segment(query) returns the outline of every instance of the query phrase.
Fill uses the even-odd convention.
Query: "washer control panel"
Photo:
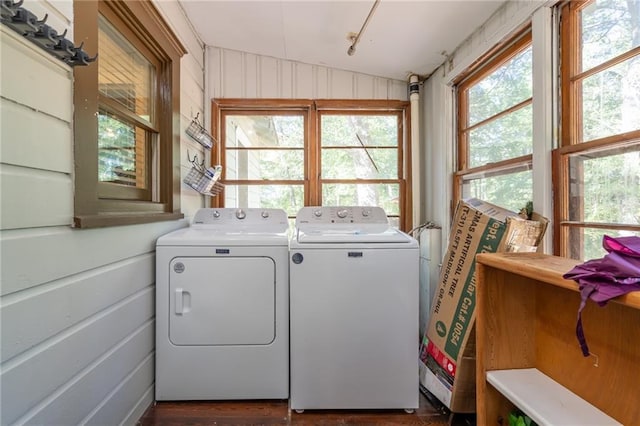
[[[315,207],[304,207],[298,211],[296,222],[296,226],[299,224],[330,224],[334,223],[343,224],[360,223],[383,224],[388,224],[388,219],[384,210],[380,207],[356,206],[319,206]]]
[[[196,212],[192,224],[205,226],[208,225],[221,225],[231,227],[236,226],[261,228],[261,227],[277,225],[284,225],[288,226],[288,218],[286,212],[281,209],[243,208],[202,208]]]

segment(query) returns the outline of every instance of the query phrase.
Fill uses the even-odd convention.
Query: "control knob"
[[[238,209],[235,214],[236,218],[241,220],[245,218],[246,216],[246,212],[242,209]]]
[[[346,209],[342,209],[337,211],[337,216],[342,219],[348,216],[348,210]]]
[[[322,215],[322,210],[320,209],[318,209],[313,212],[314,216],[319,217],[323,216]]]
[[[221,214],[220,213],[218,210],[214,210],[212,214],[214,218],[219,218]]]
[[[267,211],[262,211],[261,216],[261,217],[265,219],[269,217],[269,212]]]

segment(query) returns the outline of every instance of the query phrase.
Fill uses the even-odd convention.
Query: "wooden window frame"
[[[594,153],[622,148],[640,143],[640,130],[621,133],[583,142],[582,121],[582,100],[579,85],[586,78],[640,54],[640,47],[633,48],[601,63],[586,71],[581,70],[580,65],[581,58],[580,41],[581,36],[579,15],[582,10],[591,4],[593,0],[580,0],[565,3],[560,10],[561,16],[560,41],[561,49],[560,86],[561,96],[561,134],[560,146],[552,152],[552,159],[554,206],[554,254],[569,258],[571,246],[583,246],[582,235],[571,240],[569,231],[573,228],[586,228],[627,230],[640,232],[640,225],[613,223],[595,223],[571,220],[571,212],[582,209],[582,205],[571,200],[569,169],[569,162],[572,155]]]
[[[504,175],[506,171],[514,172],[532,169],[533,154],[529,154],[473,167],[469,167],[469,146],[468,135],[470,131],[482,125],[498,119],[514,111],[519,110],[532,104],[532,97],[527,99],[473,125],[468,125],[468,89],[485,78],[508,61],[527,48],[532,45],[532,33],[529,25],[507,41],[493,49],[456,81],[457,113],[456,121],[457,145],[457,168],[453,175],[452,203],[450,207],[452,215],[458,201],[462,199],[462,189],[465,178],[471,178],[475,176],[489,177],[493,175]]]
[[[183,218],[180,208],[180,58],[187,52],[153,4],[149,1],[121,0],[74,0],[74,30],[76,39],[84,43],[84,49],[89,52],[99,52],[98,39],[98,19],[101,14],[130,42],[143,54],[154,56],[148,59],[157,66],[156,73],[156,118],[155,125],[150,127],[145,123],[146,129],[158,132],[157,157],[147,169],[152,175],[149,184],[151,194],[127,195],[127,191],[109,189],[104,193],[105,184],[98,181],[98,112],[101,106],[108,106],[98,91],[98,64],[74,68],[74,146],[75,168],[74,227],[88,228],[156,222]]]
[[[212,134],[216,135],[219,141],[223,141],[223,127],[225,111],[276,113],[280,111],[293,110],[302,112],[305,117],[304,174],[304,206],[322,205],[321,187],[323,183],[332,184],[395,183],[399,184],[399,228],[407,232],[412,226],[411,170],[410,135],[410,103],[405,101],[385,100],[332,100],[292,99],[227,99],[213,99],[211,111]],[[322,114],[367,114],[370,113],[396,114],[398,118],[398,179],[322,179],[321,172],[320,121]],[[219,143],[211,152],[211,164],[221,164],[223,168],[222,184],[237,184],[239,181],[226,181],[224,162],[224,143]],[[211,199],[211,207],[224,207],[224,191]],[[287,181],[269,180],[268,184],[296,184],[300,181]],[[266,181],[249,181],[253,184],[262,184]]]

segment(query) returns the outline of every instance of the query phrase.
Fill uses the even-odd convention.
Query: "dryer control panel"
[[[244,229],[249,228],[261,229],[266,228],[272,228],[275,226],[283,226],[288,227],[288,218],[286,213],[283,209],[241,208],[202,208],[197,211],[194,217],[192,226],[223,226],[226,228],[240,227]]]
[[[388,219],[384,210],[380,207],[358,206],[313,206],[311,207],[304,207],[299,210],[296,220],[296,226],[300,224],[388,224]]]

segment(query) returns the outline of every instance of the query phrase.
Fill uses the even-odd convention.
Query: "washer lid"
[[[299,244],[312,243],[316,244],[319,243],[407,243],[411,241],[410,237],[402,232],[387,225],[373,225],[359,224],[359,226],[350,225],[342,226],[338,225],[326,226],[305,227],[297,230],[297,240]]]
[[[190,227],[171,232],[157,239],[157,246],[199,246],[226,245],[247,246],[288,245],[289,224],[286,212],[281,209],[266,209],[250,208],[246,209],[226,208],[205,208],[198,210]]]
[[[289,242],[289,234],[285,232],[274,233],[276,232],[230,231],[223,229],[199,229],[193,226],[174,231],[160,237],[156,243],[157,246],[215,246],[219,245],[236,246],[286,246]]]

